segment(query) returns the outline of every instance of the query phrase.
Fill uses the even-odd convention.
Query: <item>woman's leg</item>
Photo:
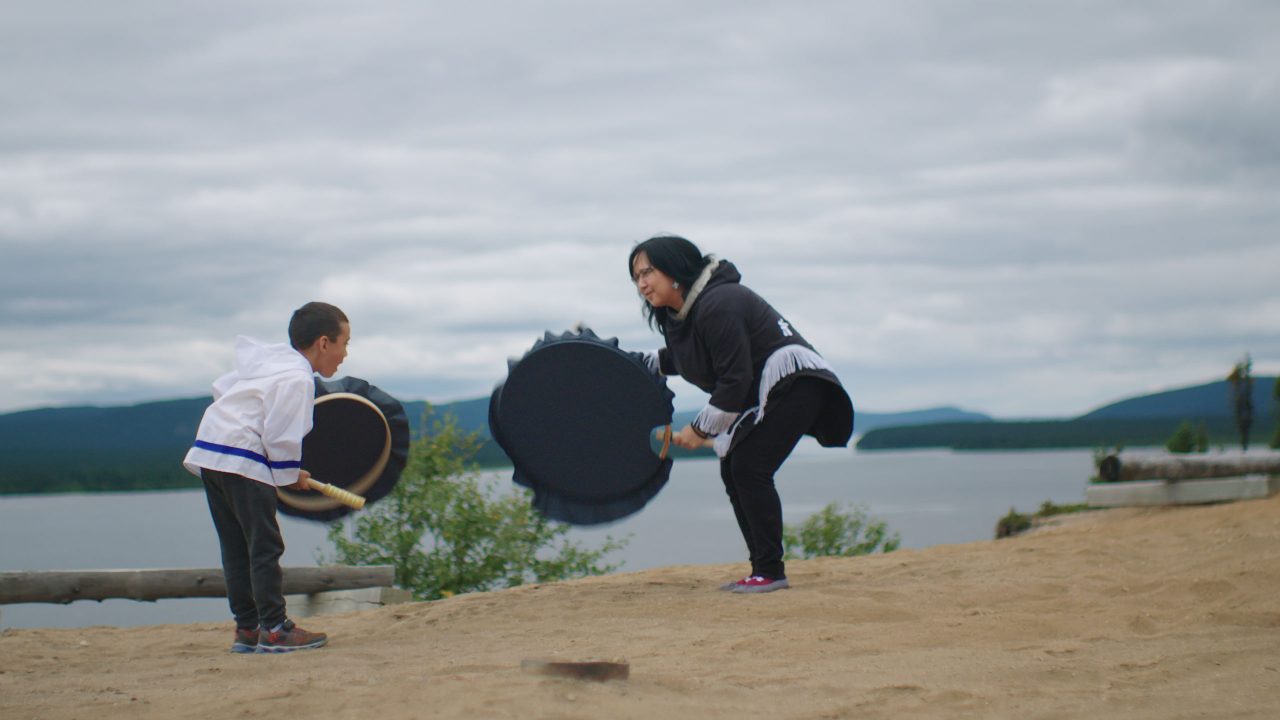
[[[757,555],[754,545],[749,523],[738,494],[732,472],[732,463],[730,457],[720,459],[720,474],[736,520],[747,547],[751,564],[751,575],[758,574],[756,565]]]
[[[735,510],[752,554],[753,574],[775,579],[785,578],[785,565],[783,561],[783,517],[781,503],[774,481],[774,475],[793,450],[803,435],[807,433],[821,412],[825,395],[824,380],[802,377],[795,380],[786,388],[770,398],[766,406],[764,419],[748,433],[722,462],[722,478],[724,464],[728,466],[726,485],[732,501],[736,498]]]

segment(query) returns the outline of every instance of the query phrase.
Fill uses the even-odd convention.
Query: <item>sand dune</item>
[[[305,626],[331,633],[329,648],[280,656],[235,656],[227,653],[232,625],[207,623],[130,628],[7,630],[0,637],[0,718],[205,718],[212,717],[371,718],[752,718],[1274,718],[1280,716],[1280,502],[1279,498],[1205,507],[1092,512],[1018,538],[850,559],[827,558],[790,564],[793,589],[755,597],[717,592],[716,585],[743,572],[740,566],[681,566],[391,607],[371,612],[311,619]],[[628,661],[630,680],[594,683],[529,675],[519,669],[525,658]]]

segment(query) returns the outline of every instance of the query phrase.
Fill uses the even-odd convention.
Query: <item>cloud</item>
[[[0,411],[50,404],[122,402],[201,394],[226,366],[236,333],[280,340],[291,309],[312,298],[336,302],[353,318],[354,344],[345,370],[407,398],[445,400],[486,394],[543,331],[562,331],[580,320],[636,349],[657,346],[623,268],[632,243],[659,232],[679,232],[729,260],[836,365],[863,410],[904,409],[945,402],[1008,415],[1071,415],[1132,392],[1216,379],[1247,350],[1261,373],[1280,364],[1273,276],[1280,211],[1274,119],[1280,109],[1280,58],[1270,35],[1280,15],[1271,3],[951,3],[917,0],[883,7],[862,4],[485,2],[462,6],[409,3],[227,3],[213,9],[159,2],[27,4],[0,10],[0,87],[8,100],[0,124],[0,323],[8,342],[0,357]],[[700,403],[700,394],[679,383],[682,405]]]

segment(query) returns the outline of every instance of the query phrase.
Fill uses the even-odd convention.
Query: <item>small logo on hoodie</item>
[[[784,337],[789,337],[793,335],[789,325],[785,319],[779,319],[777,323]]]

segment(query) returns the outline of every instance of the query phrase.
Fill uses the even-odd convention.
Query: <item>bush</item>
[[[1188,420],[1183,420],[1179,425],[1171,437],[1166,441],[1165,446],[1171,453],[1184,454],[1193,452],[1196,447],[1196,437],[1195,432],[1191,424]]]
[[[1024,532],[1030,528],[1032,524],[1032,517],[1017,512],[1011,507],[1009,513],[1005,516],[999,519],[996,528],[996,538],[998,539],[1012,536]]]
[[[1047,499],[1041,505],[1038,511],[1032,515],[1021,514],[1011,507],[1008,514],[997,522],[995,537],[999,539],[1016,535],[1031,529],[1037,519],[1041,519],[1059,515],[1088,511],[1090,509],[1087,503],[1083,503],[1067,505],[1057,505]]]
[[[1277,418],[1277,424],[1273,435],[1269,443],[1270,449],[1280,449],[1280,377],[1277,377],[1273,389],[1273,399],[1277,402],[1275,403]]]
[[[355,519],[351,539],[345,536],[346,525],[335,522],[327,536],[336,548],[335,562],[354,565],[390,564],[396,566],[396,585],[413,592],[415,599],[430,600],[462,593],[516,586],[530,581],[545,582],[611,572],[619,566],[600,562],[605,555],[626,546],[609,536],[602,547],[591,551],[565,539],[570,526],[546,520],[531,507],[526,489],[504,494],[491,483],[481,483],[473,458],[481,444],[477,433],[463,434],[451,414],[434,424],[433,432],[412,443],[407,466],[393,492]]]
[[[1057,515],[1074,513],[1088,510],[1088,505],[1083,503],[1068,505],[1056,505],[1052,501],[1046,500],[1042,504],[1034,517],[1049,517]]]
[[[799,527],[785,526],[783,536],[785,551],[784,557],[788,559],[830,556],[854,556],[872,554],[878,547],[885,553],[895,551],[900,545],[899,533],[888,534],[887,523],[869,518],[862,506],[854,506],[842,511],[838,503],[833,502],[808,518]]]

